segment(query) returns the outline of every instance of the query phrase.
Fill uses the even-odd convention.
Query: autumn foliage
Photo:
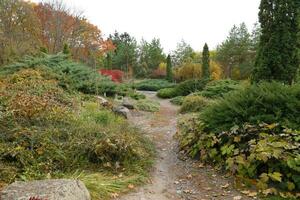
[[[103,39],[101,30],[96,26],[92,24],[83,16],[81,12],[68,8],[63,2],[57,1],[49,1],[36,4],[18,0],[4,0],[0,2],[0,10],[4,10],[7,12],[0,12],[0,40],[0,65],[9,63],[25,55],[37,55],[41,49],[45,53],[55,54],[62,51],[66,43],[70,49],[70,57],[76,60],[92,66],[96,65],[105,52],[112,50],[115,48],[111,41]]]
[[[101,75],[108,76],[112,78],[110,79],[114,82],[121,83],[124,76],[124,72],[120,70],[112,70],[102,69],[99,71]]]

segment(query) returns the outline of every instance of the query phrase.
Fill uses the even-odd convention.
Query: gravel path
[[[176,132],[177,113],[178,107],[171,104],[168,100],[164,100],[157,98],[153,92],[144,92],[148,98],[159,102],[161,106],[160,111],[156,113],[132,113],[132,116],[129,120],[135,125],[145,131],[150,138],[154,141],[157,151],[157,158],[152,173],[152,178],[149,184],[143,187],[137,189],[133,192],[119,198],[119,200],[239,200],[241,199],[246,200],[250,198],[243,195],[232,187],[232,180],[216,172],[215,170],[208,166],[204,166],[198,162],[189,160],[177,155],[176,142],[173,137]]]

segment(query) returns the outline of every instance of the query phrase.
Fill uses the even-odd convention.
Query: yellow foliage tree
[[[201,78],[202,73],[201,70],[201,64],[197,63],[194,63],[190,61],[188,61],[184,63],[180,67],[174,70],[174,76],[175,80],[182,81],[189,79],[196,79]]]
[[[214,80],[218,80],[222,79],[223,73],[222,69],[220,64],[214,61],[211,61],[210,65],[210,69],[211,79]]]

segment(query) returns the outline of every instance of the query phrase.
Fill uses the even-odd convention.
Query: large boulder
[[[0,200],[27,200],[35,198],[41,200],[90,200],[91,198],[89,193],[87,189],[83,183],[79,180],[57,179],[50,180],[46,180],[27,182],[15,182],[5,188],[0,193]]]
[[[115,112],[115,113],[124,117],[127,119],[130,117],[130,113],[129,109],[123,106],[118,106],[113,108],[113,112]]]

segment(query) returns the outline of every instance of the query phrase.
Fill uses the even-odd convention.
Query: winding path
[[[132,116],[129,120],[135,125],[143,130],[155,143],[157,152],[157,158],[152,173],[152,178],[149,184],[143,187],[139,188],[135,191],[119,198],[119,200],[213,200],[218,199],[222,200],[245,199],[249,199],[232,188],[231,184],[232,180],[228,179],[214,171],[213,169],[207,166],[203,167],[200,163],[188,160],[180,160],[178,157],[176,147],[176,141],[172,138],[176,132],[177,112],[178,108],[170,103],[169,100],[164,100],[157,98],[154,92],[143,92],[148,98],[159,102],[161,106],[160,111],[156,113],[132,113]]]

